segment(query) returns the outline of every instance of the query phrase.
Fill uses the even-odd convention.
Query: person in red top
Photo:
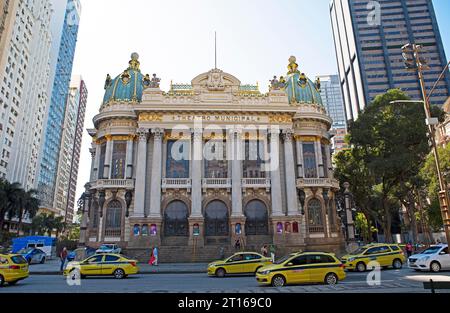
[[[412,255],[413,251],[413,245],[410,243],[412,242],[408,242],[406,246],[406,250],[408,258]]]
[[[65,246],[62,251],[61,251],[59,256],[61,261],[60,271],[62,272],[64,269],[64,267],[67,257],[68,254],[67,249]]]

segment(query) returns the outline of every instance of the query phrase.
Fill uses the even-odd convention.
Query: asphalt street
[[[313,285],[306,285],[288,286],[281,288],[259,287],[254,277],[239,277],[211,278],[204,274],[156,274],[138,275],[121,280],[108,277],[94,277],[81,280],[81,286],[70,286],[64,277],[53,275],[32,275],[27,279],[14,286],[5,286],[0,289],[0,294],[5,293],[184,293],[275,293],[279,292],[302,293],[318,293],[322,292],[333,293],[359,293],[363,292],[382,293],[430,293],[423,288],[423,282],[432,279],[436,281],[450,281],[450,271],[437,274],[415,272],[409,269],[395,270],[382,270],[380,285],[369,286],[367,282],[368,273],[348,273],[346,279],[335,286]]]

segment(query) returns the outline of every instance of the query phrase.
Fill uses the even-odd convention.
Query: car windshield
[[[438,247],[431,247],[421,252],[420,254],[426,254],[428,255],[438,253],[439,251],[442,247],[436,246]]]
[[[27,261],[24,257],[20,256],[12,256],[11,259],[14,262],[12,263],[19,264],[26,264],[27,262]]]
[[[108,250],[113,249],[113,246],[111,245],[104,245],[100,246],[100,249],[103,250]]]
[[[24,248],[20,250],[19,249],[18,254],[27,254],[34,250],[34,248]]]
[[[292,255],[288,255],[286,256],[285,256],[275,261],[274,264],[281,264],[283,263],[292,257],[294,256]]]
[[[363,247],[359,248],[350,254],[355,255],[362,254],[367,248],[368,247]]]

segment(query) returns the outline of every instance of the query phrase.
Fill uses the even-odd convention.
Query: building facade
[[[71,81],[68,99],[66,107],[62,137],[60,153],[58,160],[58,165],[56,183],[56,189],[53,202],[53,211],[56,215],[65,217],[65,222],[71,223],[73,220],[75,205],[75,197],[78,175],[80,154],[84,124],[88,92],[84,81],[80,76],[74,76]]]
[[[60,26],[62,30],[58,39],[59,45],[57,51],[57,57],[56,68],[52,82],[51,97],[49,102],[45,127],[45,131],[40,156],[38,170],[38,180],[37,187],[42,208],[52,211],[53,207],[56,190],[56,184],[58,167],[58,163],[62,142],[62,137],[66,107],[68,100],[68,96],[78,32],[81,6],[78,0],[64,0],[66,4],[64,11],[65,12],[63,24]]]
[[[325,109],[326,108],[327,112],[332,119],[333,120],[332,129],[333,136],[331,140],[333,153],[337,153],[349,147],[345,142],[345,137],[347,133],[347,124],[343,100],[339,77],[338,75],[322,75],[317,77],[319,78],[321,83],[320,92]]]
[[[389,89],[399,88],[404,91],[413,99],[422,99],[417,71],[406,71],[402,54],[402,46],[408,43],[420,44],[424,46],[422,57],[428,60],[429,70],[425,71],[425,80],[428,91],[434,85],[447,62],[433,6],[432,0],[381,0],[377,1],[361,0],[332,0],[330,7],[331,18],[338,66],[345,106],[347,120],[355,120],[360,112],[379,94],[385,93]],[[432,104],[442,106],[450,94],[450,75],[447,70],[445,77],[440,83],[430,99]]]
[[[279,253],[310,249],[338,250],[343,241],[335,207],[334,194],[339,188],[339,183],[334,179],[329,148],[331,120],[327,115],[316,84],[299,71],[295,57],[291,57],[286,78],[274,79],[268,94],[261,94],[256,86],[243,84],[235,77],[216,68],[195,77],[190,84],[173,84],[167,93],[159,88],[159,78],[141,74],[138,54],[133,54],[128,69],[113,79],[108,75],[105,84],[105,95],[99,114],[93,118],[95,128],[87,130],[93,138],[90,183],[86,185],[81,226],[80,243],[95,246],[107,242],[117,242],[130,255],[143,259],[148,258],[148,250],[153,245],[160,246],[160,258],[163,262],[176,261],[209,260],[217,256],[218,246],[230,250],[238,240],[245,248],[259,250],[263,244],[275,244]]]
[[[51,46],[50,24],[52,9],[49,1],[42,1],[9,1],[11,8],[15,2],[15,10],[8,13],[10,20],[9,27],[5,27],[2,32],[1,42],[2,46],[0,65],[0,166],[0,176],[12,182],[19,182],[26,190],[34,187],[36,183],[36,170],[44,126],[45,113],[47,108],[50,65],[48,64]]]

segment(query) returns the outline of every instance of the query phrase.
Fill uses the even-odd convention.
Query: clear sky
[[[93,128],[92,119],[98,112],[104,93],[104,82],[108,72],[113,78],[127,68],[131,53],[137,51],[140,55],[141,69],[144,74],[157,73],[162,80],[162,90],[168,90],[171,79],[175,83],[188,83],[196,76],[214,67],[214,30],[218,33],[218,68],[236,76],[243,84],[259,82],[262,91],[266,92],[269,80],[272,76],[285,74],[289,56],[295,55],[302,71],[312,78],[317,75],[338,73],[329,15],[329,0],[126,0],[81,0],[82,13],[73,73],[82,75],[89,91],[85,128]],[[450,56],[450,0],[433,0],[448,59]],[[89,179],[91,160],[89,150],[91,137],[84,131],[77,190],[77,200],[83,191],[83,186]]]

